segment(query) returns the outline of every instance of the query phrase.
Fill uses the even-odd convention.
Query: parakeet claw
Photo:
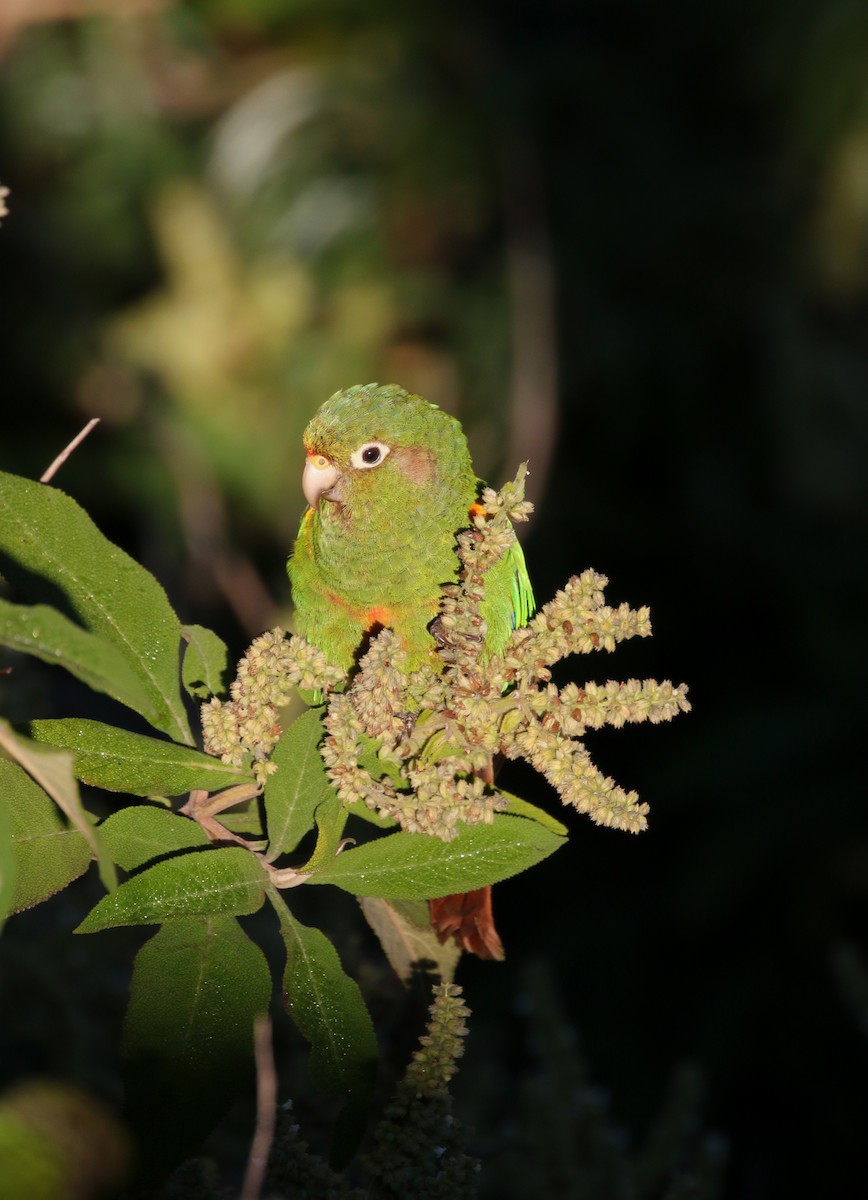
[[[418,714],[410,712],[402,712],[395,715],[403,722],[407,737],[411,734],[415,726]]]
[[[442,618],[438,616],[429,624],[429,630],[439,648],[449,644],[449,640],[443,626]]]

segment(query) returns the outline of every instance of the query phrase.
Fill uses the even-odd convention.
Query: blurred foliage
[[[690,684],[695,713],[659,740],[594,738],[594,758],[652,801],[653,828],[635,842],[577,830],[569,871],[553,862],[533,892],[507,882],[494,895],[509,960],[495,971],[469,963],[463,980],[476,1020],[456,1090],[467,1089],[468,1125],[486,1124],[471,1083],[501,1053],[506,1079],[520,1054],[495,1026],[522,985],[515,962],[542,950],[551,957],[597,1076],[608,1080],[627,1125],[646,1126],[674,1062],[695,1058],[707,1077],[709,1118],[731,1145],[726,1191],[733,1196],[850,1196],[866,1169],[854,1130],[864,1113],[868,1052],[828,967],[833,946],[868,944],[868,830],[861,778],[862,673],[866,654],[868,434],[868,9],[849,0],[725,4],[450,0],[433,10],[382,0],[207,0],[186,4],[140,2],[84,17],[66,2],[63,21],[0,17],[0,181],[12,189],[0,236],[1,468],[37,476],[91,414],[104,422],[57,479],[162,580],[185,619],[219,626],[237,653],[289,605],[282,565],[301,511],[299,434],[308,415],[339,385],[392,379],[454,410],[467,427],[479,472],[499,484],[526,454],[527,431],[543,439],[530,458],[540,506],[526,550],[538,594],[551,594],[566,573],[592,565],[653,604],[653,660]],[[16,686],[41,695],[46,717],[57,712],[45,673],[15,662]],[[648,673],[650,652],[637,647],[624,670]]]
[[[454,411],[461,378],[462,415],[482,430],[480,470],[497,466],[504,439],[495,406],[508,385],[497,153],[468,100],[462,38],[439,43],[410,19],[395,26],[386,11],[357,12],[346,32],[317,20],[301,6],[289,24],[281,5],[169,6],[126,19],[89,18],[20,29],[8,50],[2,84],[4,174],[14,183],[16,214],[4,253],[5,269],[31,275],[37,251],[49,298],[21,295],[19,311],[46,309],[47,328],[20,339],[7,327],[13,353],[8,384],[17,396],[52,394],[58,409],[101,416],[113,429],[105,470],[87,492],[109,488],[129,521],[145,495],[159,526],[169,523],[173,491],[205,597],[214,541],[266,546],[272,590],[302,510],[297,477],[301,429],[321,400],[349,379],[394,378]],[[249,633],[261,628],[263,597],[253,597]],[[45,363],[37,347],[47,339],[61,348]],[[39,462],[16,457],[5,466],[35,470]]]

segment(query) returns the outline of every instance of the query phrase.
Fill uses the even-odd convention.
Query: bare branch
[[[511,329],[510,438],[505,457],[508,463],[529,459],[533,471],[527,486],[528,497],[538,504],[544,493],[558,434],[558,385],[555,258],[547,216],[544,174],[532,136],[523,119],[503,126],[509,133],[501,149],[506,240],[506,260]]]

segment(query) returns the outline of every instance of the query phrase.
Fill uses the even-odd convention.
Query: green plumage
[[[337,667],[350,668],[366,633],[376,625],[391,627],[402,640],[412,667],[427,659],[436,646],[428,627],[438,613],[442,585],[457,577],[456,534],[471,525],[470,511],[482,486],[475,476],[463,432],[458,421],[427,401],[396,386],[368,385],[349,388],[332,396],[313,417],[304,434],[309,464],[305,480],[312,504],[304,516],[288,567],[296,610],[296,630],[320,648]],[[527,622],[534,602],[521,548],[517,542],[488,573],[483,613],[487,627],[485,646],[492,651],[503,645],[514,627]],[[380,460],[367,466],[364,456]]]

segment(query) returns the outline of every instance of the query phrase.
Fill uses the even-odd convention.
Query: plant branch
[[[257,1108],[255,1130],[239,1200],[258,1200],[264,1180],[275,1130],[277,1095],[277,1079],[272,1048],[272,1028],[270,1019],[264,1015],[256,1017],[254,1025],[254,1050],[257,1086]]]

